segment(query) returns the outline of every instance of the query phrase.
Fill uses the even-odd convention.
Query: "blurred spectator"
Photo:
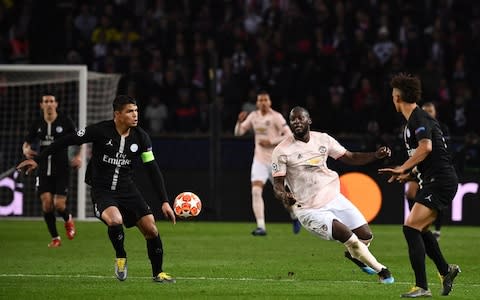
[[[460,174],[469,173],[480,174],[480,139],[479,135],[473,132],[470,132],[465,135],[464,143],[458,150],[455,157],[457,167]]]
[[[80,9],[80,13],[75,17],[74,21],[74,25],[76,29],[80,32],[80,36],[84,39],[89,41],[95,28],[97,24],[97,18],[93,15],[91,14],[90,9],[88,3],[82,3]]]
[[[273,0],[217,1],[116,0],[112,1],[63,1],[72,5],[57,5],[55,1],[0,1],[0,63],[83,63],[97,71],[122,73],[121,90],[128,90],[140,99],[157,94],[173,116],[177,108],[186,105],[178,102],[180,88],[192,91],[189,107],[202,111],[200,100],[210,103],[215,95],[221,102],[222,122],[235,121],[237,111],[247,98],[250,89],[260,86],[268,89],[279,105],[314,105],[323,118],[313,118],[333,132],[361,133],[369,121],[377,120],[385,133],[395,134],[400,122],[390,105],[384,110],[391,91],[387,84],[390,74],[404,71],[421,76],[424,100],[436,103],[444,121],[458,134],[480,129],[474,116],[480,114],[480,88],[475,83],[480,80],[480,4],[473,0],[431,1],[337,1],[315,0],[305,1]],[[198,90],[209,91],[213,71],[216,76],[216,95],[197,93]],[[194,132],[206,120],[199,111],[196,126],[186,126]],[[359,86],[366,85],[364,78],[368,78],[369,92]]]
[[[395,44],[389,39],[389,32],[387,27],[383,26],[378,31],[378,39],[375,43],[373,47],[373,50],[380,63],[383,65],[390,61],[391,58],[395,48]]]
[[[165,103],[161,101],[158,96],[150,96],[150,101],[144,109],[144,117],[148,126],[146,126],[149,131],[151,135],[158,135],[164,132],[166,128],[166,124],[168,117],[168,109]]]
[[[112,26],[111,21],[109,17],[105,15],[103,15],[100,19],[100,24],[96,27],[92,33],[91,39],[94,44],[98,43],[102,38],[105,43],[108,43],[116,41],[118,37],[118,30],[114,27]]]
[[[172,118],[172,126],[173,130],[177,132],[182,133],[194,132],[199,126],[199,111],[197,107],[191,100],[190,95],[190,91],[186,89],[180,89],[178,93],[178,98],[177,102],[174,107]]]
[[[246,101],[242,103],[241,107],[241,111],[244,111],[249,113],[254,111],[258,108],[256,106],[257,94],[256,90],[253,88],[251,88],[248,93],[248,97]]]
[[[262,23],[262,19],[260,15],[258,15],[256,10],[254,6],[248,4],[247,8],[246,15],[243,23],[245,31],[249,34],[254,35],[258,32],[260,28]]]

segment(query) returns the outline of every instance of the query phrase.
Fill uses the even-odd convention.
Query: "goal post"
[[[40,110],[38,105],[42,91],[54,88],[59,105],[59,112],[66,114],[73,120],[79,129],[91,124],[111,117],[111,103],[117,92],[118,83],[122,75],[116,74],[105,74],[88,71],[86,66],[82,65],[0,65],[0,173],[9,169],[22,158],[21,147],[29,122],[40,117]],[[2,178],[0,178],[0,215],[41,216],[41,206],[34,190],[33,179],[21,176],[24,180],[9,192],[2,188]],[[82,156],[82,165],[78,172],[72,172],[68,202],[69,208],[76,211],[77,219],[85,219],[94,215],[90,205],[86,205],[89,192],[83,180],[86,167],[88,147],[83,146]],[[19,175],[14,172],[10,177],[18,181]],[[14,196],[21,192],[21,201],[15,200]]]

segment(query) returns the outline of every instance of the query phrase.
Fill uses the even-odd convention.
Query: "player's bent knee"
[[[56,202],[55,206],[55,210],[57,211],[62,212],[65,210],[66,206],[65,204],[57,204]]]
[[[158,236],[158,230],[155,224],[149,224],[149,225],[143,228],[142,231],[146,239],[152,239]]]

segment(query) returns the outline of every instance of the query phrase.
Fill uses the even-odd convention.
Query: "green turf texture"
[[[343,257],[344,246],[337,242],[320,240],[303,229],[297,236],[292,233],[291,225],[286,223],[268,224],[268,237],[253,237],[250,233],[255,224],[183,221],[175,225],[162,221],[157,223],[164,245],[164,270],[177,278],[177,284],[160,284],[152,282],[145,242],[137,228],[126,229],[126,248],[128,255],[128,279],[122,283],[115,279],[113,272],[114,253],[107,235],[106,226],[98,221],[77,223],[78,236],[72,241],[66,239],[62,222],[57,222],[63,245],[59,249],[47,249],[49,238],[44,221],[0,220],[0,299],[221,299],[398,299],[401,293],[408,291],[414,283],[413,272],[410,267],[401,225],[372,225],[375,237],[370,249],[378,260],[390,268],[396,280],[394,285],[383,285],[377,282],[377,275],[367,275]],[[462,270],[455,282],[454,289],[447,298],[440,296],[441,287],[433,263],[427,259],[427,274],[434,299],[480,299],[480,228],[457,226],[444,226],[440,244],[448,261],[460,265]]]

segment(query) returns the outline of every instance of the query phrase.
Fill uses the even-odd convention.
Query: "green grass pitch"
[[[343,257],[344,246],[339,243],[320,240],[302,229],[299,235],[293,235],[290,224],[282,223],[268,224],[268,237],[254,237],[250,235],[254,223],[231,223],[183,221],[175,225],[163,221],[157,222],[164,244],[164,269],[178,279],[176,284],[156,284],[151,281],[145,242],[136,228],[126,229],[126,247],[128,255],[128,279],[124,282],[117,281],[113,274],[114,252],[107,237],[105,225],[99,222],[77,222],[78,235],[73,241],[67,240],[64,234],[62,223],[57,222],[62,238],[63,246],[57,249],[46,248],[49,241],[45,223],[40,221],[0,220],[0,299],[229,299],[384,299],[397,299],[413,285],[414,279],[409,262],[401,225],[372,225],[375,237],[370,249],[381,262],[389,266],[396,280],[394,285],[383,285],[377,282],[377,275],[366,275]],[[427,259],[427,274],[434,299],[480,299],[480,228],[457,226],[444,226],[440,243],[448,262],[460,264],[462,270],[455,282],[454,289],[448,298],[439,296],[441,287],[433,263]]]

